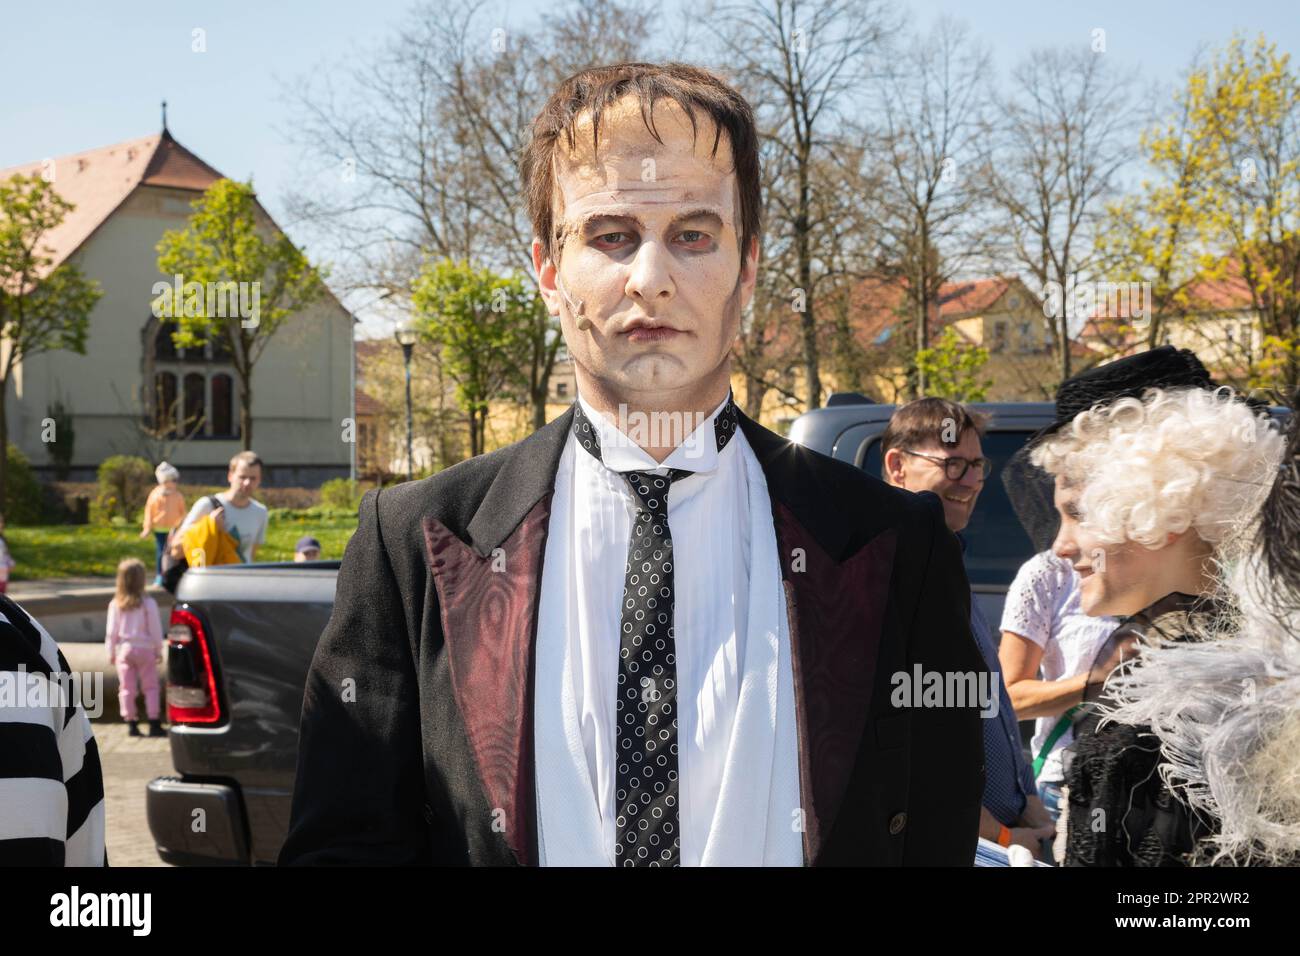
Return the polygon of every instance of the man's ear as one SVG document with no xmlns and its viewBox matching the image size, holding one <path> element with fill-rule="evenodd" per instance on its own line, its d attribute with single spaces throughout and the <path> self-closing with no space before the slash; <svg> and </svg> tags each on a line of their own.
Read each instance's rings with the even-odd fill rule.
<svg viewBox="0 0 1300 956">
<path fill-rule="evenodd" d="M 532 257 L 540 293 L 547 305 L 549 313 L 553 316 L 561 315 L 559 294 L 555 284 L 557 272 L 557 268 L 551 258 L 545 256 L 540 238 L 534 238 L 531 247 Z"/>
<path fill-rule="evenodd" d="M 885 454 L 883 461 L 886 479 L 889 483 L 900 487 L 904 487 L 905 477 L 904 457 L 900 448 L 890 448 Z"/>
</svg>

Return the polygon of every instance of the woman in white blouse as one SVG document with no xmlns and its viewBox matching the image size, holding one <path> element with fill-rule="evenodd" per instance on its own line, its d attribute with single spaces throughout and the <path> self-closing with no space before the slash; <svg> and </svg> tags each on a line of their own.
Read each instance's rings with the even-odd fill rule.
<svg viewBox="0 0 1300 956">
<path fill-rule="evenodd" d="M 1021 567 L 1008 592 L 1002 616 L 999 659 L 1012 704 L 1019 720 L 1037 718 L 1030 749 L 1040 797 L 1054 820 L 1061 811 L 1062 751 L 1073 739 L 1070 709 L 1081 703 L 1090 667 L 1098 650 L 1119 623 L 1114 617 L 1089 617 L 1081 611 L 1078 574 L 1070 563 L 1048 551 L 1038 553 Z"/>
</svg>

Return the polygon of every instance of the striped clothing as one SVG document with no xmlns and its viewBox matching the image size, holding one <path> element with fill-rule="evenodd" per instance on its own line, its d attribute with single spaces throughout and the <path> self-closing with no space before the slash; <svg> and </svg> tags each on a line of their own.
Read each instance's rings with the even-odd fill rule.
<svg viewBox="0 0 1300 956">
<path fill-rule="evenodd" d="M 0 866 L 106 866 L 105 807 L 101 766 L 89 719 L 79 701 L 64 701 L 61 695 L 73 687 L 59 675 L 70 675 L 70 668 L 50 633 L 9 598 L 0 595 Z"/>
</svg>

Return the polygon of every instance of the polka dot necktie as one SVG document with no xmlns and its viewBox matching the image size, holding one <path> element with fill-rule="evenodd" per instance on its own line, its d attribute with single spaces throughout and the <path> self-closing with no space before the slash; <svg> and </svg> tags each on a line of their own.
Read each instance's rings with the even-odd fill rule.
<svg viewBox="0 0 1300 956">
<path fill-rule="evenodd" d="M 674 614 L 674 574 L 673 545 L 668 522 L 668 495 L 672 483 L 694 472 L 670 468 L 664 476 L 648 470 L 624 472 L 636 509 L 629 545 L 621 607 L 619 664 L 616 711 L 616 864 L 624 866 L 680 866 L 677 691 Z M 602 462 L 598 434 L 579 403 L 575 403 L 574 433 L 580 445 Z M 730 396 L 715 420 L 716 447 L 720 453 L 738 428 L 737 410 Z"/>
</svg>

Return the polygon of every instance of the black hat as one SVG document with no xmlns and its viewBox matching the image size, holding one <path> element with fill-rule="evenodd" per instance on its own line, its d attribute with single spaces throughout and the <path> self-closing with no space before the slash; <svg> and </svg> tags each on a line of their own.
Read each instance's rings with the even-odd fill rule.
<svg viewBox="0 0 1300 956">
<path fill-rule="evenodd" d="M 1089 369 L 1061 383 L 1056 394 L 1056 420 L 1033 436 L 1027 444 L 1032 446 L 1067 425 L 1079 414 L 1099 405 L 1105 405 L 1125 397 L 1141 398 L 1146 389 L 1200 388 L 1212 390 L 1217 387 L 1204 365 L 1191 350 L 1165 345 Z"/>
</svg>

